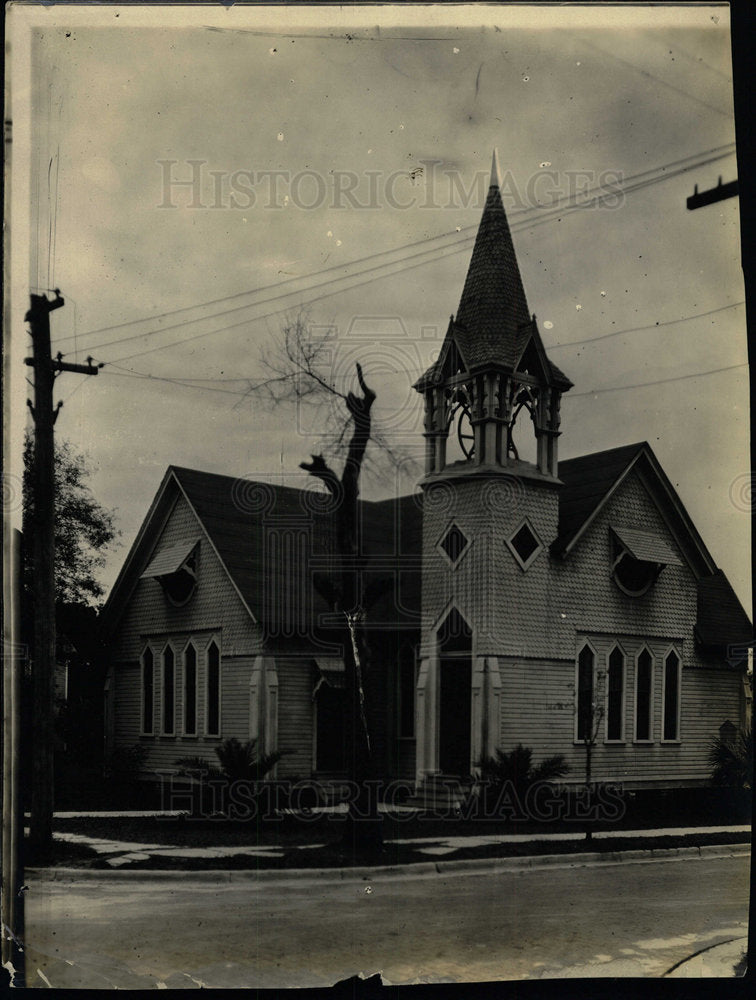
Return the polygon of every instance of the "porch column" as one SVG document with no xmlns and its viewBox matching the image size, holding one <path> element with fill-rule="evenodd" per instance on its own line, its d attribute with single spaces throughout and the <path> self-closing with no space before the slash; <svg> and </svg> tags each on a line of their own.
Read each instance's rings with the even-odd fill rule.
<svg viewBox="0 0 756 1000">
<path fill-rule="evenodd" d="M 485 724 L 482 754 L 488 757 L 492 757 L 500 741 L 501 697 L 501 689 L 502 685 L 499 667 L 498 657 L 487 657 L 485 675 Z"/>
<path fill-rule="evenodd" d="M 438 741 L 437 737 L 438 721 L 437 691 L 438 657 L 434 655 L 421 658 L 417 686 L 416 729 L 416 782 L 421 782 L 427 773 L 438 771 L 437 756 Z"/>
<path fill-rule="evenodd" d="M 249 738 L 258 740 L 258 748 L 262 749 L 265 728 L 263 713 L 264 696 L 263 657 L 258 655 L 254 660 L 250 678 L 249 699 Z"/>
<path fill-rule="evenodd" d="M 110 664 L 107 669 L 106 678 L 103 691 L 104 703 L 104 728 L 103 732 L 105 752 L 110 753 L 114 749 L 115 739 L 115 688 L 116 682 L 114 665 Z"/>
<path fill-rule="evenodd" d="M 471 771 L 476 768 L 485 747 L 486 713 L 486 657 L 477 656 L 472 659 L 471 686 Z"/>
<path fill-rule="evenodd" d="M 276 665 L 274 657 L 264 657 L 263 661 L 264 693 L 263 718 L 264 716 L 263 747 L 264 753 L 269 754 L 278 749 L 278 678 Z M 277 764 L 269 772 L 269 778 L 277 778 Z"/>
</svg>

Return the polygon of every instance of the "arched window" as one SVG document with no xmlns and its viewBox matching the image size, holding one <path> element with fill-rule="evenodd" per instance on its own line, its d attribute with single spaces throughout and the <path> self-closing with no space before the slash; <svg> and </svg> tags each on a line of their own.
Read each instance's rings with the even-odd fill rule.
<svg viewBox="0 0 756 1000">
<path fill-rule="evenodd" d="M 594 738 L 593 727 L 594 668 L 595 664 L 595 656 L 592 648 L 586 643 L 580 651 L 577 664 L 577 711 L 576 740 L 581 741 L 590 741 Z"/>
<path fill-rule="evenodd" d="M 644 648 L 637 657 L 636 666 L 635 705 L 635 741 L 648 742 L 652 740 L 652 701 L 653 679 L 653 659 L 648 649 Z"/>
<path fill-rule="evenodd" d="M 141 731 L 143 735 L 152 735 L 154 723 L 154 657 L 151 649 L 148 645 L 141 656 Z"/>
<path fill-rule="evenodd" d="M 670 651 L 664 660 L 663 717 L 663 731 L 662 738 L 666 741 L 679 741 L 680 687 L 681 675 L 679 658 L 675 651 Z"/>
<path fill-rule="evenodd" d="M 175 655 L 172 647 L 169 645 L 164 648 L 162 659 L 162 735 L 174 735 L 175 729 Z"/>
<path fill-rule="evenodd" d="M 197 734 L 197 656 L 195 646 L 190 642 L 184 653 L 184 685 L 183 689 L 184 715 L 184 735 L 193 736 Z"/>
<path fill-rule="evenodd" d="M 206 736 L 219 736 L 221 729 L 220 711 L 221 701 L 221 693 L 220 654 L 219 647 L 213 639 L 207 651 L 206 690 Z"/>
<path fill-rule="evenodd" d="M 606 737 L 607 741 L 619 741 L 623 740 L 624 694 L 624 671 L 625 659 L 621 649 L 615 646 L 609 656 L 608 665 L 607 688 L 607 714 Z"/>
</svg>

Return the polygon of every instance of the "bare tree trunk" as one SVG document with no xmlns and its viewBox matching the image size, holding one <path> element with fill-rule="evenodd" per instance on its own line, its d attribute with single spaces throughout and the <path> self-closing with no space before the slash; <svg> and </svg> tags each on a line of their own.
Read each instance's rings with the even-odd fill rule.
<svg viewBox="0 0 756 1000">
<path fill-rule="evenodd" d="M 592 806 L 591 771 L 592 773 L 592 750 L 593 744 L 591 740 L 586 743 L 586 786 L 588 793 L 588 799 L 589 815 L 586 828 L 586 840 L 592 841 L 592 820 L 590 816 L 590 810 Z"/>
<path fill-rule="evenodd" d="M 361 366 L 357 364 L 357 376 L 363 396 L 348 393 L 346 404 L 354 425 L 343 472 L 340 481 L 321 455 L 313 455 L 311 463 L 301 463 L 301 467 L 323 482 L 333 497 L 337 557 L 340 563 L 339 584 L 323 593 L 335 611 L 344 616 L 344 625 L 338 636 L 344 660 L 346 681 L 346 740 L 349 756 L 349 777 L 357 793 L 351 796 L 344 841 L 355 850 L 379 850 L 382 845 L 381 823 L 373 780 L 374 763 L 371 747 L 365 692 L 365 671 L 368 667 L 364 631 L 365 610 L 362 590 L 361 571 L 365 564 L 359 514 L 359 478 L 371 429 L 371 408 L 376 396 L 364 381 Z"/>
</svg>

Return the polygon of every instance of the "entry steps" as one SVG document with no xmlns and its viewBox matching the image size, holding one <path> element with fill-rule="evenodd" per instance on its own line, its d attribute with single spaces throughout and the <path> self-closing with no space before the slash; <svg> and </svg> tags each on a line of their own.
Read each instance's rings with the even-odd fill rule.
<svg viewBox="0 0 756 1000">
<path fill-rule="evenodd" d="M 470 797 L 475 780 L 470 776 L 466 777 L 437 773 L 426 775 L 415 791 L 403 804 L 407 807 L 412 807 L 426 811 L 447 813 L 451 810 L 455 811 L 460 809 L 462 804 Z"/>
</svg>

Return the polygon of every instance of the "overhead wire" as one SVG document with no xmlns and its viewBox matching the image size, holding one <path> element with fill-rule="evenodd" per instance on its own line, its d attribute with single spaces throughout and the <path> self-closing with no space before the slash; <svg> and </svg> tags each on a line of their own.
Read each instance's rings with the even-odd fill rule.
<svg viewBox="0 0 756 1000">
<path fill-rule="evenodd" d="M 451 239 L 462 244 L 468 237 L 458 238 L 458 232 L 477 230 L 477 223 L 454 231 L 420 239 L 404 245 L 357 258 L 342 265 L 333 265 L 308 275 L 296 276 L 283 281 L 197 304 L 153 315 L 93 329 L 80 334 L 81 338 L 142 323 L 154 323 L 161 319 L 200 309 L 286 286 L 296 282 L 306 281 L 335 270 L 344 269 L 372 260 L 387 256 L 443 239 Z M 702 166 L 733 154 L 735 149 L 733 142 L 636 173 L 624 179 L 620 182 L 626 186 L 647 177 L 652 177 L 670 169 L 689 165 L 688 169 Z M 598 185 L 542 206 L 536 205 L 510 211 L 507 216 L 519 225 L 518 219 L 521 215 L 530 214 L 543 218 L 543 212 L 552 213 L 559 210 L 563 201 L 574 202 L 579 198 L 584 199 L 593 192 L 604 190 L 604 186 Z M 117 343 L 154 335 L 177 328 L 180 324 L 176 324 L 95 345 L 91 349 L 100 349 Z M 228 314 L 231 309 L 185 321 L 186 325 L 211 319 Z M 251 308 L 262 303 L 256 300 L 236 309 Z M 345 274 L 329 280 L 334 282 L 348 279 L 351 275 Z M 73 338 L 67 336 L 56 340 L 57 346 Z M 308 289 L 299 289 L 286 294 L 295 295 Z M 387 261 L 384 266 L 391 266 L 396 261 Z M 431 253 L 434 248 L 428 247 L 425 252 Z M 446 247 L 438 247 L 439 252 Z M 318 284 L 309 287 L 315 288 Z"/>
<path fill-rule="evenodd" d="M 369 268 L 357 273 L 354 277 L 371 274 L 367 279 L 355 282 L 351 280 L 353 276 L 335 280 L 349 280 L 350 284 L 345 288 L 334 289 L 317 296 L 309 296 L 301 300 L 300 305 L 309 305 L 336 294 L 349 292 L 366 284 L 434 262 L 467 250 L 473 240 L 472 236 L 461 241 L 459 245 L 450 244 L 438 250 L 430 251 L 433 255 L 429 257 L 429 251 L 423 251 L 395 261 Z M 225 325 L 216 329 L 201 332 L 178 340 L 133 352 L 115 359 L 117 362 L 129 360 L 162 350 L 184 345 L 279 314 L 284 309 L 278 308 L 258 316 L 249 316 L 235 323 Z M 547 218 L 539 218 L 532 221 L 523 221 L 510 227 L 513 232 L 530 229 L 561 216 L 565 216 L 586 207 L 583 202 L 564 208 L 558 208 L 550 210 Z M 658 178 L 639 183 L 634 190 L 667 180 L 687 171 L 691 167 L 683 167 L 665 174 Z M 618 197 L 615 190 L 597 199 L 593 199 L 592 204 Z M 383 271 L 387 266 L 399 269 L 376 275 L 371 273 L 377 269 Z M 327 281 L 303 291 L 316 290 L 334 282 Z M 283 296 L 275 296 L 254 305 L 261 305 L 278 299 Z M 117 342 L 111 343 L 88 348 L 92 350 L 100 350 Z M 124 342 L 148 335 L 144 334 L 136 337 L 125 338 L 119 342 Z M 189 325 L 189 322 L 174 325 L 178 328 Z M 424 258 L 412 264 L 407 263 L 419 257 Z M 225 312 L 238 312 L 239 308 Z"/>
<path fill-rule="evenodd" d="M 612 392 L 631 390 L 656 386 L 663 384 L 688 380 L 736 370 L 748 367 L 748 362 L 739 364 L 643 382 L 634 384 L 604 387 L 576 393 L 564 393 L 562 401 Z M 158 376 L 126 369 L 118 371 L 107 371 L 112 366 L 108 365 L 105 371 L 114 376 L 136 378 L 144 381 L 168 383 L 181 386 L 185 388 L 237 396 L 248 396 L 248 390 L 242 391 L 237 391 L 230 389 L 221 389 L 214 386 L 199 386 L 188 383 L 182 380 L 165 376 Z"/>
</svg>

